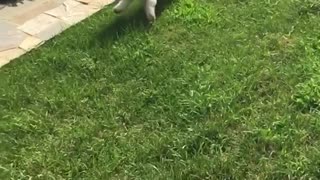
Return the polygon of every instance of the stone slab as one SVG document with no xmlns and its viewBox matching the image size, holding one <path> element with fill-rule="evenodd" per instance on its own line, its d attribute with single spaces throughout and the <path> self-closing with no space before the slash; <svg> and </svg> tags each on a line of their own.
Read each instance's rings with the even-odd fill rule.
<svg viewBox="0 0 320 180">
<path fill-rule="evenodd" d="M 114 2 L 114 0 L 33 0 L 29 1 L 24 1 L 24 3 L 19 3 L 17 7 L 7 7 L 9 6 L 0 7 L 0 67 L 10 62 L 10 61 L 39 46 L 49 39 L 71 26 L 86 18 L 106 6 Z"/>
<path fill-rule="evenodd" d="M 42 40 L 47 40 L 58 34 L 68 27 L 67 26 L 67 25 L 60 20 L 49 15 L 45 14 L 41 14 L 36 17 L 28 21 L 18 28 L 19 29 L 24 32 L 28 34 L 36 37 L 41 39 Z"/>
<path fill-rule="evenodd" d="M 17 48 L 19 45 L 27 36 L 26 34 L 18 30 L 16 25 L 9 23 L 5 21 L 0 21 L 0 51 L 3 51 L 15 48 Z"/>
<path fill-rule="evenodd" d="M 78 0 L 76 1 L 80 2 L 84 4 L 88 4 L 94 0 Z"/>
<path fill-rule="evenodd" d="M 32 36 L 28 36 L 20 45 L 19 48 L 20 48 L 26 51 L 29 51 L 41 45 L 44 41 L 38 38 Z"/>
<path fill-rule="evenodd" d="M 8 63 L 12 60 L 24 54 L 25 52 L 25 51 L 19 48 L 14 48 L 16 49 L 12 49 L 0 52 L 0 67 L 1 67 Z"/>
<path fill-rule="evenodd" d="M 98 7 L 96 8 L 102 9 L 104 6 L 109 5 L 115 2 L 115 0 L 93 0 L 88 4 L 91 6 Z"/>
<path fill-rule="evenodd" d="M 33 1 L 28 0 L 24 0 L 23 3 L 18 3 L 17 6 L 7 6 L 4 8 L 0 10 L 0 19 L 9 21 L 16 24 L 20 25 L 29 20 L 37 16 L 45 11 L 55 8 L 62 4 L 65 0 L 31 0 Z"/>
<path fill-rule="evenodd" d="M 89 6 L 82 4 L 82 3 L 70 0 L 68 0 L 62 5 L 60 5 L 60 6 L 49 11 L 46 11 L 45 13 L 52 16 L 60 19 L 64 22 L 70 25 L 76 24 L 77 23 L 83 20 L 87 17 L 98 11 L 99 9 L 91 7 L 93 6 Z"/>
</svg>

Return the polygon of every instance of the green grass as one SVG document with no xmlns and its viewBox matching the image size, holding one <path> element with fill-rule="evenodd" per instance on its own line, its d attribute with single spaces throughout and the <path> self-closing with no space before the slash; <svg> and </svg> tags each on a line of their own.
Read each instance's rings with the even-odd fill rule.
<svg viewBox="0 0 320 180">
<path fill-rule="evenodd" d="M 320 3 L 316 0 L 177 0 L 173 2 L 160 0 L 158 21 L 151 26 L 145 20 L 140 4 L 136 4 L 123 16 L 117 18 L 109 7 L 38 48 L 0 69 L 0 173 L 3 179 L 201 179 L 320 179 L 320 173 L 320 67 Z"/>
</svg>

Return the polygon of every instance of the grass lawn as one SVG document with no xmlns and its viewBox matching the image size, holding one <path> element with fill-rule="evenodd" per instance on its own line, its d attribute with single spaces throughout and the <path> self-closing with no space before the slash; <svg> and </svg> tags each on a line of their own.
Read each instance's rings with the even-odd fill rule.
<svg viewBox="0 0 320 180">
<path fill-rule="evenodd" d="M 155 24 L 151 26 L 146 22 L 139 3 L 134 4 L 130 11 L 117 18 L 109 7 L 50 41 L 40 48 L 29 53 L 0 69 L 0 174 L 3 179 L 150 179 L 315 179 L 320 178 L 320 89 L 320 2 L 315 0 L 177 0 L 160 0 L 159 11 L 161 15 Z"/>
</svg>

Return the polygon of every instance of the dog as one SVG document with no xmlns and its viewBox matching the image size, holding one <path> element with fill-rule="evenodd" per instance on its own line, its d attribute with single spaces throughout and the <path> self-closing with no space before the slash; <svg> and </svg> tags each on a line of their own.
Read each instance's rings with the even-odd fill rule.
<svg viewBox="0 0 320 180">
<path fill-rule="evenodd" d="M 156 20 L 156 16 L 155 9 L 157 4 L 157 0 L 144 0 L 145 2 L 145 11 L 147 18 L 150 22 L 152 22 Z M 124 11 L 134 0 L 119 0 L 118 2 L 113 9 L 114 12 L 118 14 Z"/>
</svg>

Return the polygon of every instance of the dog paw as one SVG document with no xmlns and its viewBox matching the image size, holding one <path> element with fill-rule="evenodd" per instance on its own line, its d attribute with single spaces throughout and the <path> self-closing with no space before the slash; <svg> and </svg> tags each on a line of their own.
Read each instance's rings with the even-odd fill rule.
<svg viewBox="0 0 320 180">
<path fill-rule="evenodd" d="M 156 20 L 156 16 L 155 11 L 154 9 L 147 9 L 146 12 L 146 16 L 148 20 L 148 21 L 153 22 Z"/>
<path fill-rule="evenodd" d="M 123 11 L 119 8 L 115 7 L 114 9 L 113 7 L 113 12 L 117 14 L 121 13 Z"/>
<path fill-rule="evenodd" d="M 147 18 L 149 22 L 154 22 L 156 20 L 156 16 L 151 14 L 147 14 Z"/>
</svg>

